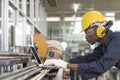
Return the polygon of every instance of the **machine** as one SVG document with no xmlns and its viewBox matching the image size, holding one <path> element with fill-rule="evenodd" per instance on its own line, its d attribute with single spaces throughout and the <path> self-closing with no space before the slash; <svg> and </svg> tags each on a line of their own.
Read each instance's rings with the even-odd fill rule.
<svg viewBox="0 0 120 80">
<path fill-rule="evenodd" d="M 57 47 L 50 43 L 50 44 L 48 44 L 49 42 L 46 41 L 42 36 L 42 35 L 35 33 L 34 36 L 34 40 L 35 46 L 32 46 L 28 47 L 30 48 L 30 53 L 32 53 L 32 54 L 35 59 L 37 63 L 33 64 L 30 65 L 24 68 L 17 70 L 16 70 L 2 74 L 0 76 L 0 80 L 65 80 L 66 76 L 64 79 L 64 75 L 65 77 L 67 73 L 66 72 L 64 69 L 53 66 L 50 66 L 40 67 L 39 64 L 43 64 L 46 59 L 55 58 L 61 58 L 61 54 L 62 54 L 61 50 Z M 53 40 L 52 42 L 54 42 Z M 23 62 L 24 64 L 24 61 Z"/>
</svg>

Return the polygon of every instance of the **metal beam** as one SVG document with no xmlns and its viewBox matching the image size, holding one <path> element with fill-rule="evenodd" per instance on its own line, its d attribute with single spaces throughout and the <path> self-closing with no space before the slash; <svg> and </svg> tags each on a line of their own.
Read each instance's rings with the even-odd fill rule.
<svg viewBox="0 0 120 80">
<path fill-rule="evenodd" d="M 2 0 L 2 9 L 1 7 L 2 11 L 2 22 L 1 27 L 2 25 L 2 30 L 1 37 L 2 35 L 1 39 L 2 37 L 1 44 L 1 50 L 4 51 L 8 51 L 8 36 L 9 38 L 8 33 L 8 9 L 9 1 L 7 0 Z"/>
</svg>

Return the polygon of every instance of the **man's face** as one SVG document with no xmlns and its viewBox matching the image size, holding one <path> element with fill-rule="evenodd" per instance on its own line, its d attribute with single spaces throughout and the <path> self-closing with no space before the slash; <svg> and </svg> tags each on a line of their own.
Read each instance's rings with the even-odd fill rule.
<svg viewBox="0 0 120 80">
<path fill-rule="evenodd" d="M 98 40 L 99 39 L 96 34 L 96 26 L 91 26 L 93 27 L 89 27 L 89 28 L 85 30 L 86 37 L 85 37 L 88 42 L 92 44 L 96 43 Z"/>
</svg>

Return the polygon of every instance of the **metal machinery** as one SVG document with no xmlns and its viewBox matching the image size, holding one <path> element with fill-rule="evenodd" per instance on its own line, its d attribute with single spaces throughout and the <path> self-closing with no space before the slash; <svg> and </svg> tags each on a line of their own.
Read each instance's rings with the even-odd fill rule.
<svg viewBox="0 0 120 80">
<path fill-rule="evenodd" d="M 23 53 L 19 54 L 9 52 L 1 51 L 0 52 L 0 74 L 6 73 L 7 72 L 14 71 L 21 68 L 25 67 L 30 64 L 27 63 L 29 63 L 31 58 L 31 54 L 21 54 Z"/>
<path fill-rule="evenodd" d="M 52 59 L 50 58 L 54 59 L 52 58 L 57 59 L 63 58 L 62 57 L 62 51 L 64 50 L 61 44 L 59 44 L 61 43 L 55 40 L 50 40 L 46 41 L 40 34 L 35 33 L 34 36 L 34 42 L 36 45 L 38 49 L 37 52 L 38 50 L 38 55 L 44 63 L 45 58 L 46 59 Z"/>
<path fill-rule="evenodd" d="M 66 71 L 61 68 L 58 68 L 53 66 L 39 67 L 39 63 L 34 63 L 34 64 L 32 63 L 31 65 L 31 54 L 25 55 L 12 55 L 11 53 L 12 57 L 9 56 L 9 57 L 10 58 L 6 57 L 6 61 L 5 64 L 0 62 L 0 67 L 4 66 L 5 69 L 3 70 L 6 70 L 5 66 L 7 66 L 7 68 L 9 67 L 9 70 L 11 70 L 13 71 L 8 71 L 7 73 L 4 73 L 0 75 L 0 80 L 67 80 L 64 78 L 67 78 L 66 75 L 67 74 Z M 51 49 L 50 48 L 48 52 L 47 44 L 44 38 L 39 34 L 34 34 L 34 43 L 36 44 L 37 48 L 38 57 L 40 58 L 41 62 L 41 63 L 45 63 L 44 62 L 46 59 L 48 55 L 48 53 Z M 12 70 L 14 68 L 10 67 L 9 66 L 15 65 L 13 64 L 18 64 L 20 63 L 24 63 L 28 64 L 28 63 L 30 64 L 25 67 L 18 70 Z M 0 57 L 0 60 L 4 60 L 5 59 L 2 55 L 2 57 Z M 53 48 L 54 50 L 56 49 L 54 48 Z M 36 49 L 35 46 L 34 48 Z M 58 56 L 57 58 L 59 58 Z"/>
<path fill-rule="evenodd" d="M 0 76 L 0 80 L 63 80 L 63 69 L 60 69 L 52 67 L 41 68 L 38 66 L 33 65 L 35 66 L 30 66 L 20 70 L 5 74 Z"/>
<path fill-rule="evenodd" d="M 59 42 L 55 40 L 48 40 L 47 43 L 47 49 L 48 47 L 46 58 L 48 59 L 52 59 L 50 58 L 54 59 L 52 58 L 57 59 L 63 58 L 62 57 L 62 53 L 64 50 L 64 49 L 60 42 Z"/>
</svg>

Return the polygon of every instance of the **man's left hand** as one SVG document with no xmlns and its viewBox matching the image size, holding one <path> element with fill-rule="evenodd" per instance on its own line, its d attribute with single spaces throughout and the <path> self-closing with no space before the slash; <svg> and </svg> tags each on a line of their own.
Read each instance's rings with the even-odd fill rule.
<svg viewBox="0 0 120 80">
<path fill-rule="evenodd" d="M 61 67 L 62 68 L 67 69 L 67 62 L 64 61 L 60 59 L 47 59 L 44 64 L 45 66 L 49 66 L 53 65 L 57 67 Z"/>
</svg>

